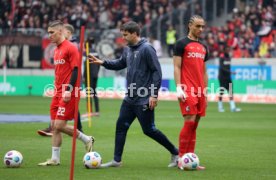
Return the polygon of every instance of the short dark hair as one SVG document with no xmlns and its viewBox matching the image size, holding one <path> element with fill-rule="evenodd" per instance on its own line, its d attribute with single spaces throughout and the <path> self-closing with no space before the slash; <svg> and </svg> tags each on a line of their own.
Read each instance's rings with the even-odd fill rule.
<svg viewBox="0 0 276 180">
<path fill-rule="evenodd" d="M 64 24 L 64 28 L 71 32 L 73 34 L 75 31 L 74 27 L 70 24 Z"/>
<path fill-rule="evenodd" d="M 139 25 L 135 22 L 134 21 L 130 21 L 128 22 L 127 22 L 121 26 L 120 30 L 122 31 L 126 31 L 132 34 L 132 33 L 136 33 L 139 37 L 140 35 L 140 29 Z"/>
<path fill-rule="evenodd" d="M 62 21 L 60 20 L 53 20 L 55 21 L 51 21 L 48 26 L 49 27 L 63 26 L 64 25 Z"/>
</svg>

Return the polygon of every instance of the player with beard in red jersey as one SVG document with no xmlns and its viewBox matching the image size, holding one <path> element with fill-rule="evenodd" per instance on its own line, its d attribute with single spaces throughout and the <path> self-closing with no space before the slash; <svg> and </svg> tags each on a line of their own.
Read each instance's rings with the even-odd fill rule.
<svg viewBox="0 0 276 180">
<path fill-rule="evenodd" d="M 79 93 L 76 87 L 76 82 L 78 78 L 78 73 L 81 69 L 81 62 L 79 59 L 79 55 L 77 47 L 72 43 L 65 39 L 63 23 L 58 20 L 50 23 L 48 27 L 49 38 L 51 42 L 56 44 L 57 46 L 54 52 L 55 76 L 55 94 L 52 99 L 50 110 L 51 120 L 51 127 L 53 128 L 52 143 L 52 157 L 45 162 L 37 164 L 43 166 L 55 166 L 60 164 L 60 149 L 62 142 L 62 132 L 70 136 L 73 136 L 74 128 L 72 125 L 68 125 L 66 121 L 74 119 L 75 104 L 77 97 Z M 93 136 L 88 136 L 77 130 L 77 137 L 85 144 L 87 153 L 88 152 L 92 151 L 92 148 L 94 140 Z"/>
<path fill-rule="evenodd" d="M 174 63 L 174 76 L 177 88 L 177 96 L 179 101 L 181 112 L 184 118 L 184 124 L 179 135 L 179 157 L 182 157 L 184 154 L 189 152 L 194 153 L 195 146 L 196 140 L 196 130 L 201 117 L 205 116 L 205 112 L 207 105 L 207 101 L 205 89 L 208 84 L 208 78 L 206 70 L 205 62 L 208 58 L 208 51 L 206 46 L 199 41 L 200 36 L 204 29 L 205 25 L 204 19 L 201 16 L 195 15 L 190 18 L 188 26 L 188 36 L 177 41 L 175 47 L 173 59 Z M 206 168 L 202 166 L 198 166 L 197 169 L 199 170 L 203 170 Z"/>
</svg>

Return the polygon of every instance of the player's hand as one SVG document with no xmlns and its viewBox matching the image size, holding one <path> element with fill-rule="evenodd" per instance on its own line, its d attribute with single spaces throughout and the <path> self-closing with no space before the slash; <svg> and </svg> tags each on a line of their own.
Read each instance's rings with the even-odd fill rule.
<svg viewBox="0 0 276 180">
<path fill-rule="evenodd" d="M 149 100 L 149 109 L 152 110 L 157 106 L 158 98 L 152 97 L 150 97 Z"/>
<path fill-rule="evenodd" d="M 65 91 L 63 94 L 63 101 L 65 102 L 69 102 L 71 99 L 71 92 L 69 91 Z"/>
<path fill-rule="evenodd" d="M 179 101 L 185 102 L 187 97 L 181 86 L 177 86 L 176 89 L 177 93 L 177 97 Z"/>
<path fill-rule="evenodd" d="M 94 56 L 95 55 L 89 54 L 88 57 L 89 63 L 98 64 L 99 65 L 103 64 L 103 61 Z"/>
</svg>

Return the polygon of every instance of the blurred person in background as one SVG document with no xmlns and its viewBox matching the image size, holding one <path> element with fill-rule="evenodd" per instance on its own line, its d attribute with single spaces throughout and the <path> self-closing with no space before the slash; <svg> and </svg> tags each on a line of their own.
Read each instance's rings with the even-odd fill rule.
<svg viewBox="0 0 276 180">
<path fill-rule="evenodd" d="M 230 50 L 231 48 L 226 44 L 222 42 L 220 44 L 219 64 L 219 73 L 218 77 L 220 86 L 219 98 L 218 105 L 218 111 L 221 112 L 225 112 L 225 110 L 223 106 L 223 100 L 222 102 L 223 96 L 226 90 L 227 91 L 229 96 L 229 100 L 230 108 L 231 112 L 239 112 L 242 110 L 241 109 L 236 107 L 236 105 L 234 101 L 233 92 L 233 85 L 231 75 L 236 73 L 231 71 L 231 57 Z"/>
<path fill-rule="evenodd" d="M 90 85 L 92 96 L 90 96 L 90 107 L 92 108 L 93 101 L 91 100 L 94 100 L 95 110 L 93 114 L 91 115 L 95 116 L 99 116 L 100 114 L 99 103 L 99 99 L 97 95 L 97 89 L 98 75 L 100 68 L 101 67 L 95 64 L 89 63 L 90 73 Z M 99 58 L 99 56 L 95 49 L 96 45 L 95 44 L 95 40 L 93 37 L 89 37 L 87 41 L 89 45 L 89 53 L 94 55 L 95 57 Z M 88 88 L 87 73 L 87 64 L 85 60 L 84 65 L 84 67 L 83 80 L 86 88 Z M 88 101 L 87 102 L 88 104 Z"/>
<path fill-rule="evenodd" d="M 156 51 L 157 56 L 158 58 L 162 57 L 162 53 L 163 55 L 162 50 L 161 42 L 154 37 L 154 35 L 151 35 L 149 41 L 155 49 Z"/>
<path fill-rule="evenodd" d="M 176 31 L 171 24 L 170 26 L 169 24 L 169 27 L 166 33 L 166 42 L 168 50 L 168 54 L 170 58 L 171 57 L 173 56 L 173 52 L 174 46 L 176 42 Z"/>
</svg>

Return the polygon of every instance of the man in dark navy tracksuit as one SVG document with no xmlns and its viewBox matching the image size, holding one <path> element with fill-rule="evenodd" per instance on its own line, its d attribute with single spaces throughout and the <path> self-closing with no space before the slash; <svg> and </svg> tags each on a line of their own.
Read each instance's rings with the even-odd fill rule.
<svg viewBox="0 0 276 180">
<path fill-rule="evenodd" d="M 171 154 L 171 161 L 168 167 L 173 167 L 177 166 L 178 154 L 178 150 L 168 139 L 164 134 L 155 127 L 154 118 L 154 109 L 157 105 L 158 97 L 158 91 L 161 85 L 162 75 L 160 64 L 157 57 L 155 49 L 144 38 L 140 38 L 140 29 L 138 24 L 132 21 L 124 24 L 121 28 L 122 37 L 128 42 L 128 47 L 125 48 L 120 58 L 115 60 L 103 61 L 92 55 L 87 56 L 92 63 L 101 65 L 110 70 L 119 70 L 127 68 L 127 93 L 122 103 L 118 120 L 117 119 L 116 130 L 114 159 L 110 162 L 101 165 L 104 167 L 119 167 L 122 163 L 122 156 L 126 138 L 127 132 L 132 123 L 136 117 L 141 125 L 144 134 L 150 137 L 166 148 Z"/>
</svg>

